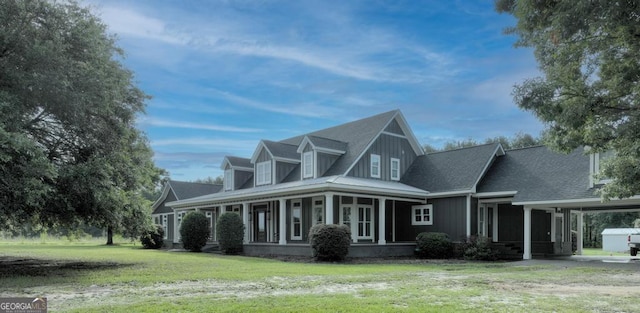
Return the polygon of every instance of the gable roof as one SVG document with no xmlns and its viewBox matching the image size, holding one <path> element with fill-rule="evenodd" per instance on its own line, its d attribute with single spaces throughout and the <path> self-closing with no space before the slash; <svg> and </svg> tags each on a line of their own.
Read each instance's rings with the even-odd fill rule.
<svg viewBox="0 0 640 313">
<path fill-rule="evenodd" d="M 522 149 L 508 150 L 505 155 L 497 159 L 491 170 L 481 182 L 478 188 L 478 192 L 500 192 L 517 191 L 513 199 L 514 204 L 530 202 L 598 198 L 594 193 L 595 189 L 589 187 L 590 168 L 589 163 L 589 156 L 584 154 L 584 148 L 579 148 L 566 155 L 552 151 L 547 146 L 537 146 Z"/>
<path fill-rule="evenodd" d="M 160 204 L 164 202 L 170 191 L 174 195 L 177 200 L 182 200 L 201 196 L 216 193 L 222 191 L 222 185 L 177 181 L 173 180 L 169 180 L 164 184 L 161 196 L 156 200 L 152 206 L 152 210 L 155 210 Z"/>
<path fill-rule="evenodd" d="M 297 151 L 298 145 L 282 142 L 277 142 L 263 139 L 260 142 L 253 155 L 251 159 L 251 164 L 256 162 L 261 151 L 265 149 L 272 159 L 288 162 L 299 163 L 300 161 L 300 155 Z"/>
<path fill-rule="evenodd" d="M 251 163 L 251 159 L 232 156 L 225 156 L 225 158 L 221 164 L 221 169 L 224 169 L 226 164 L 229 164 L 231 168 L 238 169 L 249 170 L 253 171 L 253 166 Z"/>
<path fill-rule="evenodd" d="M 502 147 L 499 143 L 488 144 L 440 152 L 419 156 L 407 170 L 401 181 L 406 184 L 426 190 L 433 194 L 436 193 L 475 192 L 478 183 L 488 170 L 496 156 L 504 154 Z"/>
<path fill-rule="evenodd" d="M 348 145 L 346 142 L 316 136 L 308 135 L 304 137 L 297 150 L 298 153 L 302 153 L 304 147 L 306 143 L 310 143 L 313 148 L 326 153 L 341 154 L 345 153 Z"/>
<path fill-rule="evenodd" d="M 394 110 L 388 112 L 321 130 L 316 131 L 303 135 L 283 140 L 280 142 L 299 146 L 306 136 L 310 136 L 329 139 L 340 142 L 346 143 L 345 152 L 324 175 L 328 176 L 337 175 L 346 175 L 352 166 L 360 159 L 362 155 L 367 149 L 384 130 L 390 122 L 397 118 L 401 121 L 401 124 L 406 123 L 399 110 Z M 415 150 L 417 148 L 416 152 L 419 156 L 423 153 L 417 141 L 410 131 L 406 134 Z"/>
</svg>

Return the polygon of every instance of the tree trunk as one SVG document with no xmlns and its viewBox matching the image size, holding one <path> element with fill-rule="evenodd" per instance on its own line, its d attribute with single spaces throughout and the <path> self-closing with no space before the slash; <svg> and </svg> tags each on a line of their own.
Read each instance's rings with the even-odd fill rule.
<svg viewBox="0 0 640 313">
<path fill-rule="evenodd" d="M 108 226 L 107 233 L 107 241 L 106 245 L 113 245 L 113 231 L 111 226 Z"/>
</svg>

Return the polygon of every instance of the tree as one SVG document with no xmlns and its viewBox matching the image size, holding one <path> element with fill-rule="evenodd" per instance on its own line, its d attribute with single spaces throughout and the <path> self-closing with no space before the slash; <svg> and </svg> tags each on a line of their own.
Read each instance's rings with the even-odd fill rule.
<svg viewBox="0 0 640 313">
<path fill-rule="evenodd" d="M 498 12 L 512 14 L 517 20 L 517 25 L 505 31 L 518 37 L 516 47 L 532 47 L 540 68 L 544 76 L 527 80 L 516 86 L 513 93 L 515 102 L 522 108 L 532 112 L 547 125 L 546 140 L 552 148 L 565 153 L 582 146 L 590 147 L 588 153 L 614 151 L 616 155 L 602 166 L 600 175 L 614 180 L 600 189 L 601 195 L 605 200 L 614 197 L 626 198 L 640 193 L 640 109 L 640 8 L 640 1 L 566 1 L 498 0 L 495 7 Z"/>
<path fill-rule="evenodd" d="M 83 223 L 108 228 L 109 235 L 117 230 L 136 238 L 142 229 L 150 226 L 149 203 L 143 196 L 143 192 L 153 189 L 163 171 L 153 165 L 151 150 L 144 134 L 135 128 L 135 117 L 143 113 L 147 96 L 133 84 L 133 74 L 119 63 L 124 54 L 116 45 L 113 37 L 106 34 L 106 26 L 88 10 L 73 3 L 38 0 L 30 1 L 6 0 L 0 7 L 0 217 L 0 227 L 19 227 L 24 223 L 52 226 L 72 226 Z"/>
<path fill-rule="evenodd" d="M 223 183 L 223 176 L 221 175 L 215 178 L 214 178 L 210 176 L 205 179 L 197 179 L 193 182 L 198 183 L 211 184 L 218 185 L 222 185 Z"/>
</svg>

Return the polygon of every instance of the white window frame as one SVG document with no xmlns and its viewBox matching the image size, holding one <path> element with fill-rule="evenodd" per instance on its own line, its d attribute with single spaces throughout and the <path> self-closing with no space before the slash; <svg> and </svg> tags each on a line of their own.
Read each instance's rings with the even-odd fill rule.
<svg viewBox="0 0 640 313">
<path fill-rule="evenodd" d="M 307 152 L 304 152 L 302 157 L 303 173 L 303 178 L 313 178 L 314 176 L 314 158 L 312 150 Z"/>
<path fill-rule="evenodd" d="M 300 199 L 293 199 L 295 200 L 291 200 L 291 220 L 290 218 L 291 226 L 291 240 L 302 240 L 302 200 Z M 295 222 L 295 212 L 298 211 L 299 213 L 299 218 L 298 222 Z M 299 224 L 299 234 L 296 235 L 295 230 L 295 226 Z"/>
<path fill-rule="evenodd" d="M 374 209 L 373 205 L 356 204 L 356 214 L 357 224 L 356 231 L 357 229 L 356 238 L 359 239 L 369 239 L 373 240 L 375 231 L 375 218 Z M 367 232 L 367 226 L 368 228 L 368 235 Z M 362 217 L 361 213 L 362 211 Z"/>
<path fill-rule="evenodd" d="M 433 205 L 431 204 L 428 204 L 424 205 L 416 205 L 411 207 L 412 225 L 433 225 Z M 418 215 L 415 210 L 419 210 L 420 212 Z M 425 217 L 429 217 L 427 221 L 425 221 Z M 425 211 L 423 210 L 427 210 L 428 213 L 424 213 Z M 418 218 L 419 216 L 419 220 L 417 220 Z"/>
<path fill-rule="evenodd" d="M 226 169 L 224 172 L 224 180 L 223 178 L 224 190 L 227 191 L 232 191 L 234 188 L 234 173 L 233 169 Z"/>
<path fill-rule="evenodd" d="M 256 185 L 264 185 L 271 184 L 272 180 L 272 162 L 270 161 L 263 161 L 265 162 L 260 162 L 256 164 Z"/>
<path fill-rule="evenodd" d="M 370 176 L 373 178 L 380 178 L 381 176 L 381 159 L 380 155 L 376 154 L 371 154 L 370 159 L 371 159 L 370 164 Z"/>
<path fill-rule="evenodd" d="M 320 224 L 325 224 L 325 217 L 324 210 L 325 212 L 324 203 L 324 198 L 322 197 L 316 197 L 312 198 L 312 223 L 313 225 Z"/>
<path fill-rule="evenodd" d="M 390 179 L 395 181 L 399 181 L 400 179 L 400 159 L 396 158 L 391 158 L 390 161 Z"/>
</svg>

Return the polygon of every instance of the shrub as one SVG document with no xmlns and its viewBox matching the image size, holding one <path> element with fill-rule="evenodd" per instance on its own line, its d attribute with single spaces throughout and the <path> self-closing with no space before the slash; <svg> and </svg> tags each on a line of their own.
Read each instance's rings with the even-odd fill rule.
<svg viewBox="0 0 640 313">
<path fill-rule="evenodd" d="M 200 252 L 203 247 L 205 246 L 210 234 L 209 222 L 206 216 L 201 212 L 197 212 L 193 211 L 186 214 L 181 222 L 180 229 L 181 240 L 185 249 L 194 252 Z"/>
<path fill-rule="evenodd" d="M 245 227 L 241 217 L 236 213 L 223 213 L 218 219 L 216 226 L 216 232 L 221 251 L 226 254 L 238 254 L 242 252 L 243 247 L 244 229 Z"/>
<path fill-rule="evenodd" d="M 492 248 L 491 243 L 488 238 L 479 236 L 473 236 L 468 238 L 463 242 L 462 246 L 462 250 L 463 254 L 462 257 L 466 260 L 494 261 L 498 259 L 498 251 Z"/>
<path fill-rule="evenodd" d="M 453 251 L 453 244 L 448 235 L 444 233 L 434 232 L 424 232 L 419 234 L 416 239 L 416 255 L 421 258 L 426 258 L 439 259 L 448 258 L 452 255 Z"/>
<path fill-rule="evenodd" d="M 345 225 L 327 224 L 316 224 L 310 229 L 309 236 L 309 240 L 312 250 L 312 256 L 317 260 L 340 261 L 345 259 L 348 253 L 351 242 L 351 232 L 349 227 Z"/>
<path fill-rule="evenodd" d="M 163 247 L 164 243 L 163 239 L 164 235 L 164 230 L 162 225 L 154 225 L 152 229 L 144 231 L 140 238 L 142 244 L 145 249 L 159 249 Z"/>
</svg>

